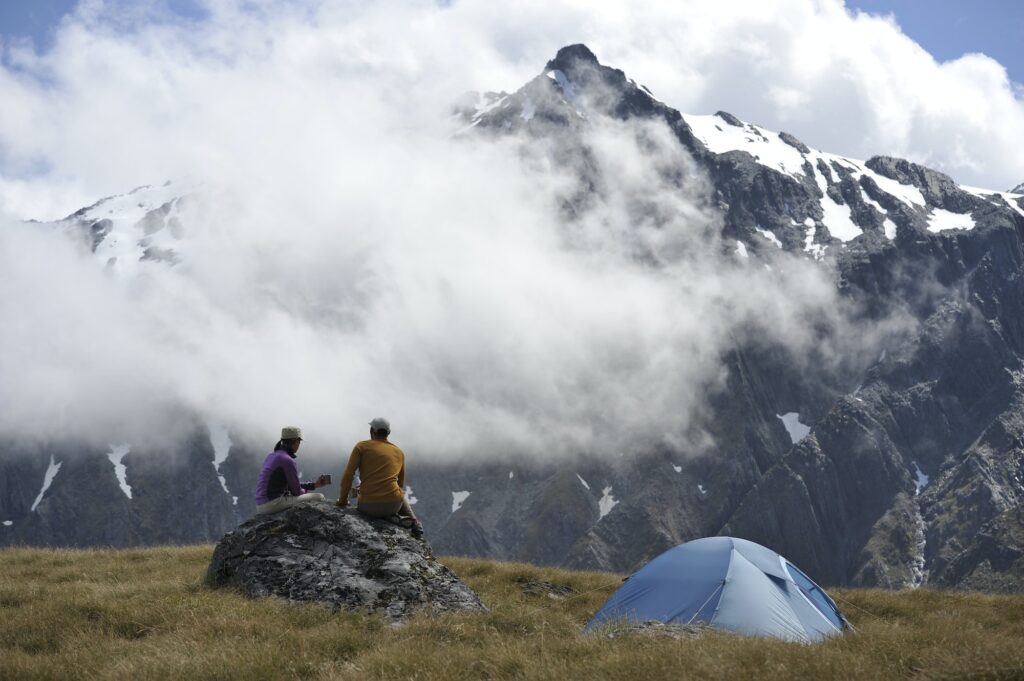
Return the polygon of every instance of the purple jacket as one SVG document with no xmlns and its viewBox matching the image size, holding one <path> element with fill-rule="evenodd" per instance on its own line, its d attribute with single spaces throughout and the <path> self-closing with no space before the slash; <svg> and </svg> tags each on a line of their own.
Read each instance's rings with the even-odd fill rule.
<svg viewBox="0 0 1024 681">
<path fill-rule="evenodd" d="M 292 496 L 299 496 L 305 491 L 315 489 L 315 484 L 311 482 L 299 482 L 297 469 L 293 456 L 282 450 L 276 450 L 267 456 L 262 466 L 257 483 L 255 494 L 255 504 L 261 505 L 281 496 L 287 492 Z"/>
</svg>

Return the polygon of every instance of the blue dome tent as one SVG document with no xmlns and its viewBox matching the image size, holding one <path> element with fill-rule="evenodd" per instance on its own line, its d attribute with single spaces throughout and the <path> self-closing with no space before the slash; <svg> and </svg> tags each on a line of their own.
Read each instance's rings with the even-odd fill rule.
<svg viewBox="0 0 1024 681">
<path fill-rule="evenodd" d="M 676 624 L 701 623 L 745 635 L 775 637 L 790 641 L 815 642 L 841 633 L 850 626 L 828 594 L 790 562 L 775 552 L 751 541 L 727 537 L 707 537 L 682 544 L 661 554 L 631 576 L 621 588 L 612 595 L 587 626 L 586 631 L 619 621 L 638 623 L 648 621 Z"/>
</svg>

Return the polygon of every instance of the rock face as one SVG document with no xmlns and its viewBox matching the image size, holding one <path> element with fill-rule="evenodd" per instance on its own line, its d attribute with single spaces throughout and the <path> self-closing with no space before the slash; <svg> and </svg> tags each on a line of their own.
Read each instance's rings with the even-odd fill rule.
<svg viewBox="0 0 1024 681">
<path fill-rule="evenodd" d="M 250 597 L 276 596 L 297 602 L 319 603 L 338 608 L 379 612 L 391 618 L 404 617 L 424 607 L 435 613 L 464 610 L 481 612 L 485 609 L 478 596 L 449 569 L 435 560 L 426 542 L 413 539 L 407 530 L 383 521 L 370 519 L 351 509 L 341 509 L 330 503 L 322 502 L 297 506 L 277 514 L 255 517 L 226 535 L 217 546 L 207 572 L 207 583 L 213 586 L 237 585 Z"/>
<path fill-rule="evenodd" d="M 184 544 L 214 541 L 255 511 L 251 491 L 260 464 L 256 456 L 237 444 L 219 468 L 214 464 L 216 456 L 207 427 L 198 425 L 179 438 L 164 442 L 134 445 L 119 460 L 123 470 L 121 481 L 110 457 L 111 449 L 70 442 L 24 444 L 9 441 L 0 453 L 0 539 L 0 546 L 20 544 L 73 547 L 106 546 L 118 548 L 157 544 Z"/>
</svg>

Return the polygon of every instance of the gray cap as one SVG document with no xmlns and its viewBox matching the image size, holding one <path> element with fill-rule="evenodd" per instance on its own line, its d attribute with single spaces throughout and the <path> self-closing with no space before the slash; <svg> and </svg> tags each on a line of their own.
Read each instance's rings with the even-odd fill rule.
<svg viewBox="0 0 1024 681">
<path fill-rule="evenodd" d="M 390 433 L 391 430 L 390 423 L 386 418 L 380 417 L 375 417 L 369 424 L 372 432 L 384 431 Z"/>
<path fill-rule="evenodd" d="M 288 427 L 283 427 L 281 433 L 281 440 L 297 439 L 302 440 L 302 435 L 301 428 L 292 426 Z"/>
</svg>

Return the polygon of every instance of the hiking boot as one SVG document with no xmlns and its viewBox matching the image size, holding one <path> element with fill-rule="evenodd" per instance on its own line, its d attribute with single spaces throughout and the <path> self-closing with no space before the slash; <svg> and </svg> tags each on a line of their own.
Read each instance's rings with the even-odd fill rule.
<svg viewBox="0 0 1024 681">
<path fill-rule="evenodd" d="M 411 536 L 418 539 L 422 537 L 424 533 L 423 527 L 419 520 L 414 520 L 411 527 Z"/>
<path fill-rule="evenodd" d="M 393 514 L 382 518 L 386 521 L 404 528 L 409 529 L 413 527 L 414 520 L 406 516 L 402 516 L 397 514 Z"/>
</svg>

